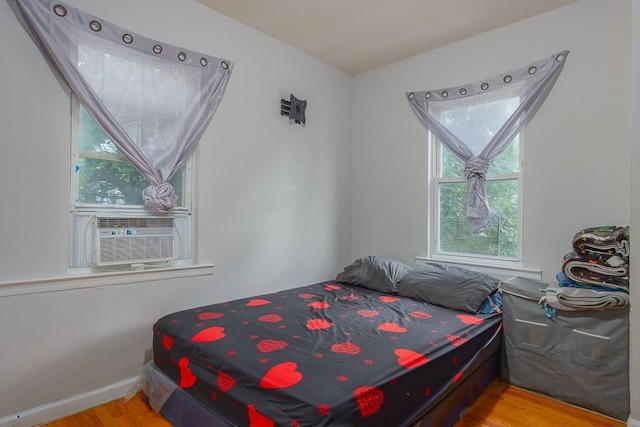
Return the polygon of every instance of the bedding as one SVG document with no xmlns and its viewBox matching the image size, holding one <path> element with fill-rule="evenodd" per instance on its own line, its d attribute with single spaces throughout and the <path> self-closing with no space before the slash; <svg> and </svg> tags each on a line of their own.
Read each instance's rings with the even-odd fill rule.
<svg viewBox="0 0 640 427">
<path fill-rule="evenodd" d="M 571 280 L 578 283 L 583 284 L 595 285 L 610 288 L 614 290 L 618 289 L 625 290 L 629 288 L 629 264 L 626 262 L 610 262 L 612 258 L 619 258 L 615 255 L 581 255 L 572 250 L 563 257 L 562 266 L 562 272 Z"/>
<path fill-rule="evenodd" d="M 364 287 L 329 281 L 259 296 L 200 307 L 169 314 L 158 320 L 154 326 L 154 363 L 163 374 L 229 426 L 353 426 L 410 425 L 449 393 L 455 385 L 463 382 L 478 364 L 478 355 L 500 339 L 501 317 L 499 313 L 477 314 L 441 307 L 421 300 L 380 292 Z"/>
<path fill-rule="evenodd" d="M 497 290 L 499 281 L 490 276 L 459 267 L 434 263 L 427 263 L 412 270 L 402 278 L 398 284 L 398 295 L 413 298 L 450 308 L 475 313 L 479 311 L 489 296 Z"/>
<path fill-rule="evenodd" d="M 388 293 L 397 293 L 397 283 L 407 274 L 411 271 L 411 268 L 405 264 L 394 260 L 373 256 L 367 256 L 356 260 L 339 273 L 336 279 L 337 282 L 350 284 Z"/>
<path fill-rule="evenodd" d="M 618 254 L 626 258 L 629 256 L 629 236 L 630 230 L 629 226 L 622 225 L 616 226 L 603 226 L 587 228 L 580 231 L 575 234 L 572 241 L 572 245 L 575 252 L 581 255 L 596 254 Z"/>
<path fill-rule="evenodd" d="M 551 285 L 545 289 L 544 302 L 554 309 L 575 311 L 590 310 L 621 309 L 627 307 L 630 303 L 629 294 L 619 291 L 599 291 L 587 288 L 565 287 Z"/>
</svg>

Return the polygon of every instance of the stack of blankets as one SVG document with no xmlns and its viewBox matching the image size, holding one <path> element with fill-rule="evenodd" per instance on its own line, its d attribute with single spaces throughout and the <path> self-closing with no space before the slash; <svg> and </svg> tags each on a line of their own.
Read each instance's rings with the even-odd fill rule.
<svg viewBox="0 0 640 427">
<path fill-rule="evenodd" d="M 601 226 L 582 230 L 575 234 L 572 243 L 573 250 L 564 255 L 561 272 L 556 275 L 558 286 L 547 288 L 545 300 L 553 308 L 565 310 L 585 310 L 592 309 L 597 310 L 626 308 L 629 304 L 629 226 Z"/>
</svg>

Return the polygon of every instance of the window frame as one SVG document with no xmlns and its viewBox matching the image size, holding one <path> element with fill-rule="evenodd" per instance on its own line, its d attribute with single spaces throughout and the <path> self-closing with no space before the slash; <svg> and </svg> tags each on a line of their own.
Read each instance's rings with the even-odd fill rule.
<svg viewBox="0 0 640 427">
<path fill-rule="evenodd" d="M 519 145 L 519 172 L 495 175 L 487 175 L 486 181 L 517 180 L 518 202 L 517 207 L 518 227 L 516 235 L 517 243 L 517 254 L 515 258 L 480 254 L 460 253 L 439 250 L 440 228 L 440 184 L 455 183 L 466 183 L 466 179 L 462 177 L 441 177 L 442 163 L 442 152 L 447 149 L 432 133 L 428 131 L 428 150 L 431 160 L 428 167 L 428 196 L 429 216 L 427 230 L 427 249 L 428 257 L 433 259 L 458 263 L 479 264 L 479 263 L 497 266 L 523 266 L 523 194 L 524 166 L 523 149 L 524 131 L 521 131 L 517 137 Z"/>
<path fill-rule="evenodd" d="M 77 201 L 79 190 L 79 175 L 75 169 L 81 156 L 80 125 L 80 102 L 72 93 L 71 102 L 70 183 L 69 188 L 70 203 L 69 208 L 70 215 L 69 224 L 69 244 L 68 273 L 73 275 L 93 272 L 84 256 L 87 249 L 86 244 L 87 236 L 86 223 L 89 217 L 99 214 L 104 214 L 128 216 L 153 216 L 158 215 L 141 205 L 118 205 L 83 203 Z M 197 146 L 185 160 L 183 206 L 175 206 L 169 214 L 175 218 L 175 227 L 177 231 L 177 238 L 174 247 L 177 251 L 175 266 L 181 266 L 194 264 L 196 258 L 195 254 L 194 211 L 193 194 L 195 189 L 196 169 L 196 158 Z M 130 161 L 117 155 L 98 155 L 92 158 L 107 157 L 115 160 Z"/>
</svg>

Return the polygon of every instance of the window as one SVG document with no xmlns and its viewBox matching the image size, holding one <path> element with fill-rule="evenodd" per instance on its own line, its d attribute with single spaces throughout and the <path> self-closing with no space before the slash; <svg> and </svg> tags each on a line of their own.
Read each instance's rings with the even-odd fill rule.
<svg viewBox="0 0 640 427">
<path fill-rule="evenodd" d="M 72 167 L 71 180 L 71 227 L 70 268 L 84 268 L 90 265 L 87 255 L 90 238 L 87 234 L 90 220 L 95 214 L 134 215 L 154 215 L 144 208 L 142 193 L 149 184 L 128 159 L 122 155 L 109 138 L 100 128 L 77 99 L 73 98 L 72 105 L 73 126 L 71 162 Z M 189 158 L 169 181 L 174 188 L 178 197 L 177 205 L 172 210 L 178 237 L 175 244 L 174 253 L 182 260 L 191 258 L 191 188 L 192 166 L 191 158 Z"/>
<path fill-rule="evenodd" d="M 72 138 L 70 178 L 70 238 L 69 269 L 113 265 L 125 262 L 135 262 L 135 268 L 145 268 L 137 262 L 162 262 L 175 259 L 192 259 L 191 210 L 191 168 L 189 159 L 214 115 L 224 95 L 233 67 L 232 62 L 142 36 L 67 5 L 51 7 L 37 2 L 20 2 L 18 11 L 33 35 L 43 53 L 78 100 L 72 100 Z M 85 107 L 120 148 L 121 153 L 88 117 Z M 141 205 L 142 201 L 159 216 L 171 212 L 173 218 L 154 219 Z M 92 223 L 101 233 L 87 245 Z M 148 188 L 132 165 L 153 183 Z M 146 214 L 147 218 L 119 218 L 127 214 L 141 216 Z M 116 258 L 103 256 L 104 250 L 109 253 L 118 253 Z M 98 213 L 107 213 L 99 222 L 95 220 Z M 95 253 L 96 262 L 88 256 Z"/>
<path fill-rule="evenodd" d="M 467 181 L 464 175 L 464 164 L 454 156 L 433 135 L 431 142 L 435 161 L 432 183 L 432 201 L 433 205 L 431 230 L 433 238 L 431 249 L 431 254 L 460 257 L 477 257 L 501 260 L 520 260 L 521 186 L 522 175 L 521 170 L 520 144 L 521 140 L 520 134 L 490 165 L 486 177 L 488 202 L 491 209 L 490 223 L 486 231 L 476 233 L 471 230 L 463 213 L 463 201 L 467 188 Z M 507 103 L 505 114 L 509 114 L 513 106 Z M 445 112 L 441 112 L 440 119 L 446 122 Z"/>
</svg>

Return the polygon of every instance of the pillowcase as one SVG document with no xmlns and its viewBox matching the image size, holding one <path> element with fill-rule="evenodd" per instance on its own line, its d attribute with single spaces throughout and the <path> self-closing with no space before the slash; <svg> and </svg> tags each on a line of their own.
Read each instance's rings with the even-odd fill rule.
<svg viewBox="0 0 640 427">
<path fill-rule="evenodd" d="M 354 285 L 386 293 L 397 294 L 397 282 L 404 277 L 412 268 L 407 265 L 394 260 L 372 256 L 367 256 L 356 260 L 337 275 L 336 281 L 342 283 Z"/>
<path fill-rule="evenodd" d="M 402 278 L 398 284 L 398 295 L 421 300 L 434 304 L 458 310 L 466 311 L 476 314 L 481 307 L 486 298 L 496 290 L 498 285 L 498 280 L 490 276 L 459 267 L 434 263 L 430 263 L 418 267 L 412 270 Z"/>
</svg>

